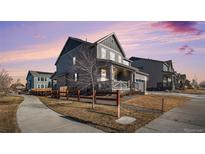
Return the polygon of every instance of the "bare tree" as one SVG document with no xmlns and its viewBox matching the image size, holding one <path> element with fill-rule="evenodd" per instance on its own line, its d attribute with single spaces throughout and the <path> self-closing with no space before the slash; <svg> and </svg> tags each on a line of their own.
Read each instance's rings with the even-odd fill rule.
<svg viewBox="0 0 205 154">
<path fill-rule="evenodd" d="M 92 91 L 92 108 L 94 108 L 95 101 L 94 97 L 94 93 L 96 89 L 97 81 L 97 76 L 98 78 L 97 72 L 97 68 L 95 48 L 89 45 L 85 44 L 86 45 L 82 45 L 78 48 L 78 52 L 76 57 L 74 66 L 72 66 L 69 74 L 67 74 L 66 79 L 69 83 L 67 84 L 71 87 L 75 87 L 82 90 L 83 89 L 85 89 L 90 88 Z M 73 59 L 73 55 L 71 53 L 71 55 Z"/>
<path fill-rule="evenodd" d="M 10 86 L 11 83 L 13 79 L 6 70 L 2 69 L 0 72 L 0 92 L 2 92 L 6 94 L 8 93 Z"/>
</svg>

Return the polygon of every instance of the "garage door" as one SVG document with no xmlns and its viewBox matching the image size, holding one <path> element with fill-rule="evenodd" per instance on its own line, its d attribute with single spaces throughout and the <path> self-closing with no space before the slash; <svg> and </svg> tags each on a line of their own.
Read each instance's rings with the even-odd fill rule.
<svg viewBox="0 0 205 154">
<path fill-rule="evenodd" d="M 135 89 L 139 91 L 144 92 L 144 81 L 142 80 L 136 80 L 135 87 Z"/>
</svg>

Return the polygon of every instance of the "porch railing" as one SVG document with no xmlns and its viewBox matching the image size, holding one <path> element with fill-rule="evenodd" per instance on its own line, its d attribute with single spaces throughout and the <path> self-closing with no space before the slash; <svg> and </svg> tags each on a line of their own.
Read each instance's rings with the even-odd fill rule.
<svg viewBox="0 0 205 154">
<path fill-rule="evenodd" d="M 125 90 L 130 89 L 130 85 L 128 81 L 112 81 L 112 89 L 115 90 Z"/>
</svg>

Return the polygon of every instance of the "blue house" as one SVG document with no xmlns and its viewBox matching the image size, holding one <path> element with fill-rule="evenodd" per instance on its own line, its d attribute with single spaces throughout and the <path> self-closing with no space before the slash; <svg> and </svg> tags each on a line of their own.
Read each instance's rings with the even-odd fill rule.
<svg viewBox="0 0 205 154">
<path fill-rule="evenodd" d="M 26 85 L 26 89 L 29 91 L 34 88 L 46 88 L 51 87 L 51 81 L 50 77 L 51 77 L 53 73 L 48 72 L 32 71 L 28 71 L 27 77 L 26 78 L 27 82 Z"/>
</svg>

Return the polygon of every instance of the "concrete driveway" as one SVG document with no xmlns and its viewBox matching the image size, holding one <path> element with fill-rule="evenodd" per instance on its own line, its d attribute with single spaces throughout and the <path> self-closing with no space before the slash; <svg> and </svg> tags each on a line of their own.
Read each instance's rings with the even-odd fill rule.
<svg viewBox="0 0 205 154">
<path fill-rule="evenodd" d="M 68 133 L 93 133 L 102 132 L 102 131 L 84 124 L 69 119 L 51 110 L 47 107 L 36 97 L 35 96 L 23 95 L 24 99 L 24 100 L 19 107 L 17 111 L 17 122 L 19 127 L 23 133 L 33 133 L 31 132 L 40 133 L 59 133 L 63 132 Z"/>
<path fill-rule="evenodd" d="M 193 96 L 188 95 L 193 98 L 183 106 L 179 107 L 177 107 L 167 112 L 158 118 L 152 121 L 148 124 L 141 128 L 135 131 L 138 133 L 161 133 L 159 132 L 168 133 L 190 133 L 192 132 L 197 133 L 201 133 L 205 132 L 205 95 L 191 95 Z"/>
</svg>

